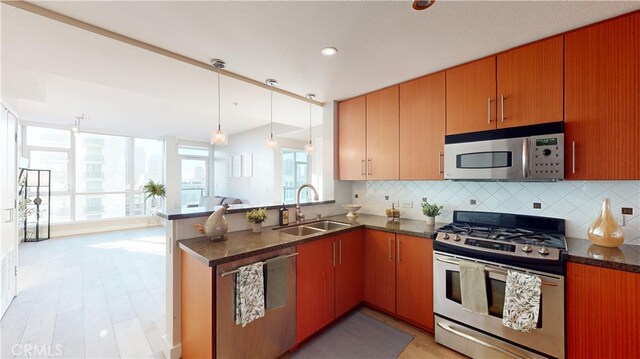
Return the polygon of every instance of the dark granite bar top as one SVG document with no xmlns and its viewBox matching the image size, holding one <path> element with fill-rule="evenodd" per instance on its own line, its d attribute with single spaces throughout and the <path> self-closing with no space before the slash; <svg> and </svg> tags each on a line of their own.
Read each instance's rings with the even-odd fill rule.
<svg viewBox="0 0 640 359">
<path fill-rule="evenodd" d="M 264 227 L 261 233 L 254 233 L 249 230 L 233 232 L 228 233 L 226 241 L 212 241 L 206 237 L 202 237 L 177 241 L 179 247 L 206 265 L 213 266 L 260 254 L 296 245 L 334 235 L 337 233 L 362 228 L 367 228 L 389 232 L 427 238 L 431 239 L 437 227 L 445 224 L 440 222 L 433 226 L 427 226 L 425 221 L 402 219 L 391 222 L 387 222 L 387 217 L 361 214 L 355 220 L 351 220 L 344 215 L 335 216 L 323 218 L 322 220 L 330 220 L 349 224 L 349 227 L 332 230 L 326 232 L 299 237 L 286 234 L 273 229 L 278 227 Z M 306 222 L 308 223 L 315 222 L 316 220 Z"/>
<path fill-rule="evenodd" d="M 587 239 L 567 238 L 568 253 L 569 255 L 568 261 L 572 262 L 597 266 L 626 271 L 631 272 L 640 273 L 640 246 L 636 245 L 624 244 L 618 248 L 609 248 L 596 245 Z"/>
<path fill-rule="evenodd" d="M 209 216 L 222 206 L 211 206 L 209 207 L 191 207 L 189 208 L 185 207 L 178 209 L 163 211 L 156 211 L 155 214 L 162 218 L 169 220 L 175 220 Z M 227 211 L 228 214 L 239 213 L 243 213 L 255 208 L 278 209 L 283 205 L 281 204 L 260 205 L 250 204 L 238 204 L 230 206 Z M 301 203 L 301 207 L 316 205 L 335 203 L 335 200 L 327 200 L 325 201 L 320 201 Z M 295 204 L 285 204 L 285 208 L 295 208 Z"/>
</svg>

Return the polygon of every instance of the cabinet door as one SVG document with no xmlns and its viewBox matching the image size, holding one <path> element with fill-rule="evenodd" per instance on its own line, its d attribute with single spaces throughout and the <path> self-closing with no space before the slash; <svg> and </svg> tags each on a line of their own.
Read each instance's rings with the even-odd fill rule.
<svg viewBox="0 0 640 359">
<path fill-rule="evenodd" d="M 445 75 L 443 71 L 435 74 L 430 75 L 401 84 L 399 89 L 400 103 L 400 180 L 436 180 L 443 179 L 443 169 L 442 156 L 444 152 L 445 118 Z"/>
<path fill-rule="evenodd" d="M 363 229 L 342 234 L 338 234 L 335 239 L 337 250 L 337 261 L 335 273 L 335 316 L 337 317 L 345 313 L 362 302 L 364 298 L 364 234 Z"/>
<path fill-rule="evenodd" d="M 369 230 L 365 230 L 365 301 L 379 308 L 395 314 L 395 234 L 379 231 Z"/>
<path fill-rule="evenodd" d="M 497 127 L 501 128 L 563 121 L 563 36 L 557 36 L 552 38 L 541 41 L 497 55 L 497 88 L 498 116 Z"/>
<path fill-rule="evenodd" d="M 394 86 L 371 93 L 366 96 L 366 123 L 367 161 L 367 179 L 374 180 L 399 180 L 399 86 Z"/>
<path fill-rule="evenodd" d="M 571 32 L 565 35 L 565 123 L 565 152 L 566 156 L 565 175 L 566 179 L 605 180 L 627 180 L 640 179 L 640 95 L 640 13 L 633 14 Z"/>
<path fill-rule="evenodd" d="M 397 234 L 396 239 L 397 243 L 396 260 L 396 314 L 426 329 L 433 331 L 433 240 L 403 235 Z"/>
<path fill-rule="evenodd" d="M 493 56 L 446 70 L 446 135 L 480 131 L 496 129 L 496 113 L 495 109 L 496 101 L 496 58 Z"/>
<path fill-rule="evenodd" d="M 362 96 L 338 103 L 338 138 L 339 180 L 362 180 L 366 179 L 366 96 Z"/>
<path fill-rule="evenodd" d="M 297 297 L 296 310 L 296 340 L 298 344 L 316 332 L 334 319 L 334 237 L 329 237 L 324 239 L 309 242 L 298 246 L 296 286 Z"/>
<path fill-rule="evenodd" d="M 640 274 L 574 263 L 567 263 L 567 295 L 566 299 L 567 311 L 567 353 L 569 358 L 636 358 L 640 352 L 640 307 L 637 302 L 640 297 Z"/>
</svg>

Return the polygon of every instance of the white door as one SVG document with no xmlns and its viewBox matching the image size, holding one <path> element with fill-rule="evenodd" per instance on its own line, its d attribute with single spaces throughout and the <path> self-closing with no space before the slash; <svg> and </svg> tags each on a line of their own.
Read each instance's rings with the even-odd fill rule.
<svg viewBox="0 0 640 359">
<path fill-rule="evenodd" d="M 17 146 L 17 118 L 2 105 L 2 114 L 0 124 L 0 207 L 2 211 L 0 229 L 0 317 L 4 314 L 12 300 L 17 294 L 17 253 L 18 249 L 17 238 L 17 210 L 16 206 L 17 188 L 17 160 L 16 156 Z"/>
</svg>

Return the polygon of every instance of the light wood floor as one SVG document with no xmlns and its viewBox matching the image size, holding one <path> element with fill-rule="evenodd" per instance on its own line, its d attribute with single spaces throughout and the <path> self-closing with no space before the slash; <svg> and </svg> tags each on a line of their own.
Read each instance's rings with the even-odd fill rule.
<svg viewBox="0 0 640 359">
<path fill-rule="evenodd" d="M 165 333 L 165 234 L 163 226 L 141 229 L 57 238 L 37 243 L 24 243 L 20 245 L 18 282 L 20 292 L 0 322 L 0 358 L 24 357 L 35 352 L 23 352 L 37 346 L 40 351 L 36 358 L 46 356 L 72 358 L 88 357 L 93 358 L 121 358 L 162 357 L 162 337 Z"/>
</svg>

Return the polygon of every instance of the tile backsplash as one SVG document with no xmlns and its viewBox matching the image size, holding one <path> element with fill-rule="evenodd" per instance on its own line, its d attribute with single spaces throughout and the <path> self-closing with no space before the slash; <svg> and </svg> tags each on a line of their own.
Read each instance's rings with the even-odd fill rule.
<svg viewBox="0 0 640 359">
<path fill-rule="evenodd" d="M 469 210 L 513 213 L 561 218 L 566 219 L 566 236 L 586 239 L 588 227 L 600 211 L 603 198 L 607 197 L 611 199 L 612 210 L 620 223 L 624 222 L 625 243 L 640 245 L 640 181 L 569 181 L 547 182 L 479 182 L 429 181 L 356 181 L 351 184 L 351 202 L 362 205 L 361 213 L 384 215 L 384 210 L 394 204 L 399 205 L 402 218 L 424 219 L 420 206 L 422 198 L 426 197 L 429 202 L 444 206 L 442 213 L 436 220 L 440 222 L 451 222 L 453 210 Z M 621 207 L 631 207 L 634 214 L 622 216 Z M 541 203 L 541 208 L 534 208 L 534 203 Z M 412 208 L 406 208 L 410 203 Z M 470 204 L 474 199 L 475 205 Z"/>
</svg>

